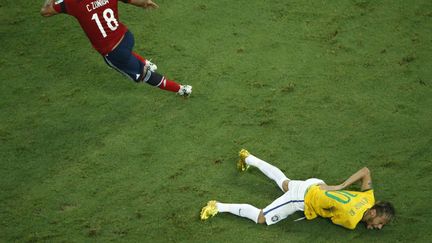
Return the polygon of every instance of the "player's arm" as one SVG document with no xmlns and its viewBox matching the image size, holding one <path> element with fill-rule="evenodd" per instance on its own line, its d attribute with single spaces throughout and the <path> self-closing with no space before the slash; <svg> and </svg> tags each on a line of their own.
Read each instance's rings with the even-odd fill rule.
<svg viewBox="0 0 432 243">
<path fill-rule="evenodd" d="M 129 0 L 129 3 L 136 6 L 144 8 L 151 8 L 155 9 L 160 7 L 159 6 L 151 0 Z"/>
<path fill-rule="evenodd" d="M 46 0 L 42 7 L 40 11 L 40 14 L 45 17 L 49 17 L 58 14 L 58 12 L 54 9 L 53 4 L 54 4 L 54 0 Z"/>
<path fill-rule="evenodd" d="M 372 180 L 370 170 L 366 167 L 364 167 L 352 175 L 345 181 L 342 184 L 334 186 L 326 185 L 320 185 L 321 189 L 326 190 L 332 191 L 337 190 L 341 190 L 349 186 L 358 181 L 361 181 L 361 190 L 364 191 L 372 188 Z"/>
</svg>

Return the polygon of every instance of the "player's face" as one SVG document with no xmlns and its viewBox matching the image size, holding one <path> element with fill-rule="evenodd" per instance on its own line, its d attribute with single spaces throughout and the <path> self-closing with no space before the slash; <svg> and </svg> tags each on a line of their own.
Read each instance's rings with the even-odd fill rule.
<svg viewBox="0 0 432 243">
<path fill-rule="evenodd" d="M 382 229 L 383 226 L 388 223 L 388 218 L 384 215 L 380 216 L 371 217 L 368 221 L 367 219 L 366 224 L 367 229 Z"/>
</svg>

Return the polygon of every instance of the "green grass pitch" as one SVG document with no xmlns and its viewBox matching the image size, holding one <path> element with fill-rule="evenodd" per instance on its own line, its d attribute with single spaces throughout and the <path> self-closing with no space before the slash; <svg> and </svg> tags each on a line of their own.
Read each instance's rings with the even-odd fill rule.
<svg viewBox="0 0 432 243">
<path fill-rule="evenodd" d="M 38 12 L 43 1 L 2 0 L 0 4 L 0 242 L 348 242 L 428 242 L 431 227 L 432 113 L 432 2 L 427 0 L 350 0 L 316 1 L 287 0 L 261 1 L 158 0 L 159 10 L 147 11 L 120 3 L 120 18 L 135 35 L 135 51 L 157 63 L 160 72 L 177 81 L 193 85 L 194 93 L 187 99 L 144 85 L 137 85 L 107 67 L 102 58 L 91 46 L 75 19 L 69 16 L 41 17 Z M 292 180 L 318 176 L 330 184 L 340 182 L 361 167 L 368 166 L 372 171 L 376 198 L 392 201 L 397 209 L 397 219 L 381 231 L 368 231 L 360 224 L 354 232 L 335 226 L 325 219 L 295 222 L 303 214 L 297 214 L 273 226 L 256 225 L 248 220 L 223 213 L 206 222 L 199 221 L 199 210 L 211 198 L 226 202 L 249 203 L 263 208 L 281 194 L 278 188 L 256 169 L 240 174 L 235 169 L 237 154 L 242 147 L 282 169 Z"/>
</svg>

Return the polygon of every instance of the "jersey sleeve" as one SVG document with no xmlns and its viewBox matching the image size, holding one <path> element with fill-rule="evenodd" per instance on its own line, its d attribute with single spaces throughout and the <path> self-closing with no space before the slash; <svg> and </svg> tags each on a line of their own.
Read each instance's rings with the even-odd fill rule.
<svg viewBox="0 0 432 243">
<path fill-rule="evenodd" d="M 66 4 L 64 0 L 56 0 L 53 5 L 54 10 L 59 13 L 67 13 Z"/>
</svg>

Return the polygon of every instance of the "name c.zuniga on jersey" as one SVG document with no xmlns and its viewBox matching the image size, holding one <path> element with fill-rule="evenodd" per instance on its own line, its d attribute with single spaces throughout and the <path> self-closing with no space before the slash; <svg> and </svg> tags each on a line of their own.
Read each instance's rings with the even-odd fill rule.
<svg viewBox="0 0 432 243">
<path fill-rule="evenodd" d="M 88 11 L 89 12 L 90 12 L 109 3 L 109 0 L 97 0 L 95 1 L 94 1 L 86 5 L 86 7 Z M 63 2 L 65 0 L 58 0 L 55 3 L 55 4 L 59 4 Z"/>
</svg>

